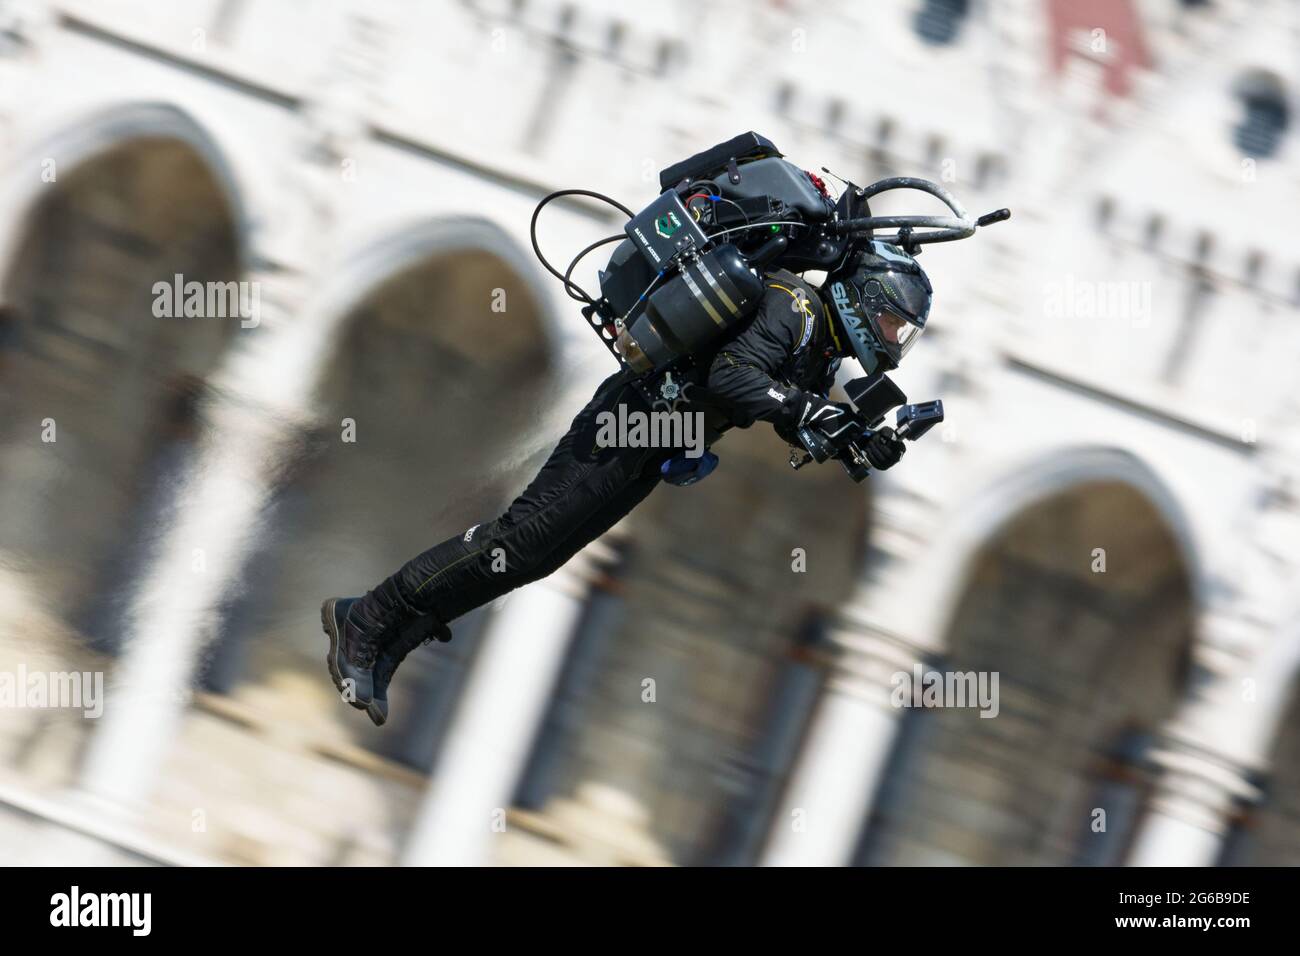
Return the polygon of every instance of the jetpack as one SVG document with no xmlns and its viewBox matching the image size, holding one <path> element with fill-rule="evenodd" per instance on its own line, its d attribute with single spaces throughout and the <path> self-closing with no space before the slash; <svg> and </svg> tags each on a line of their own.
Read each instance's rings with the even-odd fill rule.
<svg viewBox="0 0 1300 956">
<path fill-rule="evenodd" d="M 823 178 L 788 161 L 770 139 L 750 131 L 661 170 L 659 196 L 639 213 L 591 189 L 566 189 L 549 194 L 536 206 L 530 228 L 533 249 L 543 266 L 563 283 L 567 295 L 583 303 L 582 314 L 615 360 L 630 373 L 650 404 L 671 406 L 682 396 L 682 375 L 718 340 L 752 316 L 763 293 L 762 275 L 775 270 L 832 272 L 871 242 L 893 246 L 915 257 L 925 244 L 968 239 L 978 229 L 1010 218 L 1008 208 L 973 218 L 945 187 L 922 178 L 890 177 L 862 187 L 821 169 L 844 187 L 833 197 Z M 561 273 L 544 258 L 536 238 L 537 218 L 548 203 L 567 196 L 583 196 L 609 203 L 628 218 L 621 232 L 588 244 Z M 896 386 L 879 374 L 850 383 L 846 390 L 865 421 L 880 424 L 885 412 L 906 400 Z M 873 216 L 869 207 L 872 198 L 894 189 L 924 192 L 944 203 L 950 215 Z M 900 410 L 898 433 L 914 440 L 943 418 L 941 402 L 929 402 Z M 600 294 L 594 297 L 571 279 L 578 263 L 595 249 L 619 243 L 599 274 Z M 843 464 L 856 481 L 866 474 L 859 454 Z"/>
</svg>

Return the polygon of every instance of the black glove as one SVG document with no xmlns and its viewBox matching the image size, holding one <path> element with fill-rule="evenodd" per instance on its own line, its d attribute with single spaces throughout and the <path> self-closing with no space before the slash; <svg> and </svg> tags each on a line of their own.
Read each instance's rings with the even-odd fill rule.
<svg viewBox="0 0 1300 956">
<path fill-rule="evenodd" d="M 863 452 L 872 468 L 879 471 L 886 470 L 898 462 L 906 451 L 905 442 L 899 438 L 891 427 L 886 426 L 873 433 L 863 448 Z"/>
<path fill-rule="evenodd" d="M 796 433 L 799 441 L 816 462 L 823 462 L 839 453 L 848 443 L 862 433 L 864 424 L 850 405 L 835 402 L 820 400 L 810 402 L 797 426 Z"/>
</svg>

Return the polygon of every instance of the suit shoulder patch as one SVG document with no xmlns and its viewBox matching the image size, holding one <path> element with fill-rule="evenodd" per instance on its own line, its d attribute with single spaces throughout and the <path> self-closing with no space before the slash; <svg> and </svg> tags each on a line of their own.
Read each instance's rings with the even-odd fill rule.
<svg viewBox="0 0 1300 956">
<path fill-rule="evenodd" d="M 811 306 L 809 297 L 803 288 L 770 281 L 767 288 L 778 290 L 788 296 L 790 300 L 790 308 L 792 313 L 801 317 L 802 325 L 799 338 L 794 350 L 798 352 L 806 347 L 811 339 L 815 328 L 816 315 L 814 310 Z"/>
</svg>

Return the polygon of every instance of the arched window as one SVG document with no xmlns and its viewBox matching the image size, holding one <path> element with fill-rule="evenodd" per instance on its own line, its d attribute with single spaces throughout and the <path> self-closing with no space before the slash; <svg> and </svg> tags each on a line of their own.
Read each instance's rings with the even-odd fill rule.
<svg viewBox="0 0 1300 956">
<path fill-rule="evenodd" d="M 1095 220 L 1098 228 L 1104 231 L 1109 227 L 1113 219 L 1115 204 L 1113 198 L 1109 196 L 1103 196 L 1098 201 L 1095 208 Z"/>
<path fill-rule="evenodd" d="M 914 18 L 914 28 L 919 36 L 924 42 L 935 45 L 945 45 L 953 43 L 959 34 L 962 23 L 969 11 L 969 0 L 923 0 Z"/>
<path fill-rule="evenodd" d="M 783 82 L 777 87 L 775 99 L 775 111 L 780 115 L 786 115 L 791 111 L 795 96 L 795 90 L 793 85 L 788 82 Z"/>
<path fill-rule="evenodd" d="M 1234 144 L 1247 156 L 1263 158 L 1276 154 L 1289 123 L 1289 113 L 1284 90 L 1276 79 L 1264 73 L 1251 73 L 1239 80 L 1234 90 L 1241 107 L 1241 117 L 1234 131 Z"/>
</svg>

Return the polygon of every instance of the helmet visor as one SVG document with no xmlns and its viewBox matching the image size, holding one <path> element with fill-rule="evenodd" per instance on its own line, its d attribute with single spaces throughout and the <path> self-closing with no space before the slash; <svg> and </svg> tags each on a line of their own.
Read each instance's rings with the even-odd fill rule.
<svg viewBox="0 0 1300 956">
<path fill-rule="evenodd" d="M 893 360 L 897 364 L 911 347 L 923 330 L 923 325 L 911 318 L 885 305 L 870 316 L 869 320 L 876 338 Z"/>
</svg>

